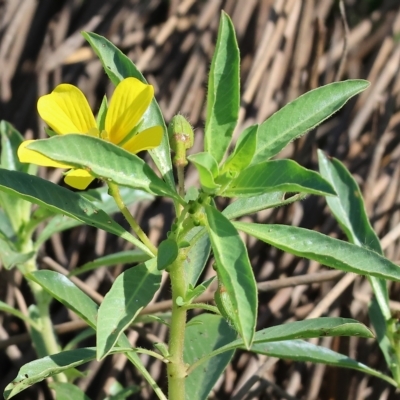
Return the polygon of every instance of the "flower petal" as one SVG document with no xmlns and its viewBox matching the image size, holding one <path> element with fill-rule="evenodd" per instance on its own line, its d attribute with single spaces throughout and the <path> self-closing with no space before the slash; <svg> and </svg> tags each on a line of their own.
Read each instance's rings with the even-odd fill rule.
<svg viewBox="0 0 400 400">
<path fill-rule="evenodd" d="M 135 154 L 141 151 L 151 149 L 156 147 L 160 145 L 163 135 L 163 130 L 161 126 L 155 126 L 138 133 L 125 143 L 121 147 L 130 152 Z"/>
<path fill-rule="evenodd" d="M 17 151 L 17 154 L 20 162 L 25 163 L 29 163 L 38 165 L 43 166 L 59 168 L 71 168 L 71 166 L 55 161 L 45 156 L 40 153 L 26 148 L 26 146 L 35 141 L 33 140 L 28 140 L 21 143 Z"/>
<path fill-rule="evenodd" d="M 77 189 L 82 190 L 86 189 L 91 182 L 95 179 L 88 171 L 81 169 L 73 169 L 68 172 L 65 176 L 64 181 L 66 183 L 70 186 Z"/>
<path fill-rule="evenodd" d="M 125 79 L 118 84 L 111 99 L 105 122 L 105 129 L 109 136 L 110 141 L 115 144 L 119 144 L 132 130 L 138 123 L 146 110 L 150 104 L 154 94 L 154 90 L 152 86 L 143 83 L 137 79 L 131 77 Z"/>
<path fill-rule="evenodd" d="M 97 127 L 95 119 L 85 96 L 77 87 L 69 84 L 60 84 L 50 94 L 40 97 L 37 105 L 38 111 L 42 119 L 58 134 L 77 133 L 87 133 L 92 129 Z"/>
</svg>

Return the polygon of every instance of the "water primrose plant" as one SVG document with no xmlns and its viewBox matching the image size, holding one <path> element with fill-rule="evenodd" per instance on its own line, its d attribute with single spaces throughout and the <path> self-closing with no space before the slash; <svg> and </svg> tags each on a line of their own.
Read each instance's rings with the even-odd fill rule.
<svg viewBox="0 0 400 400">
<path fill-rule="evenodd" d="M 66 391 L 75 398 L 89 398 L 72 384 L 79 374 L 75 368 L 94 359 L 101 360 L 112 354 L 123 353 L 149 384 L 159 399 L 184 400 L 205 399 L 237 350 L 300 361 L 308 361 L 355 369 L 382 379 L 396 387 L 400 385 L 400 349 L 397 321 L 391 316 L 386 280 L 400 281 L 400 268 L 384 257 L 379 242 L 368 220 L 358 186 L 343 164 L 318 152 L 320 173 L 307 169 L 288 159 L 273 159 L 287 144 L 316 126 L 342 107 L 348 100 L 368 87 L 368 81 L 356 80 L 332 83 L 307 93 L 282 108 L 264 122 L 245 128 L 234 145 L 231 138 L 237 124 L 240 104 L 239 73 L 239 54 L 233 26 L 228 16 L 223 13 L 209 75 L 204 145 L 202 152 L 185 156 L 193 141 L 193 132 L 189 123 L 181 116 L 175 116 L 167 130 L 151 87 L 129 59 L 109 41 L 94 33 L 82 33 L 101 61 L 108 76 L 116 88 L 109 105 L 105 97 L 96 120 L 82 92 L 71 84 L 58 85 L 52 93 L 39 99 L 38 111 L 49 127 L 50 139 L 24 141 L 19 133 L 3 120 L 0 127 L 2 141 L 0 181 L 1 224 L 0 251 L 4 268 L 17 267 L 30 285 L 35 301 L 26 315 L 2 302 L 0 308 L 26 321 L 39 359 L 22 366 L 17 376 L 5 389 L 4 398 L 9 399 L 39 381 L 52 377 L 50 386 L 59 396 Z M 306 339 L 327 336 L 358 336 L 369 338 L 374 336 L 366 326 L 352 319 L 322 318 L 293 322 L 256 331 L 257 311 L 257 286 L 245 244 L 239 235 L 239 230 L 279 249 L 330 267 L 367 276 L 375 294 L 370 306 L 371 321 L 391 373 L 387 375 L 331 350 L 309 343 Z M 135 250 L 112 255 L 112 262 L 139 263 L 118 276 L 99 306 L 68 277 L 50 270 L 38 270 L 36 259 L 41 246 L 52 234 L 80 224 L 88 224 L 120 237 L 134 245 Z M 239 217 L 290 203 L 311 194 L 325 196 L 332 212 L 348 238 L 349 243 L 298 227 L 238 222 Z M 169 327 L 169 343 L 156 343 L 153 348 L 132 347 L 124 331 L 139 320 L 139 314 L 160 288 L 162 271 L 169 274 L 172 296 L 172 308 L 168 319 L 156 318 Z M 153 196 L 165 196 L 173 201 L 176 217 L 166 238 L 156 247 L 147 237 L 127 208 L 130 203 Z M 61 349 L 50 321 L 49 305 L 53 297 L 86 322 L 96 339 L 96 347 L 76 348 L 79 339 Z M 107 188 L 74 192 L 35 176 L 35 164 L 67 168 L 66 182 L 74 188 L 85 189 L 94 178 L 104 181 Z M 164 391 L 145 369 L 140 352 L 165 362 L 168 386 Z M 197 170 L 201 187 L 185 189 L 184 169 L 189 161 Z M 215 306 L 195 300 L 211 286 L 216 285 Z M 108 215 L 118 210 L 123 213 L 135 235 L 131 234 Z M 203 269 L 211 256 L 216 275 L 205 282 L 201 281 Z M 157 167 L 156 171 L 135 154 L 148 149 Z M 221 212 L 216 205 L 218 197 L 231 198 L 232 202 Z M 124 398 L 140 387 L 120 389 L 119 398 Z M 188 310 L 203 310 L 188 320 Z M 174 178 L 173 164 L 176 170 L 177 183 Z"/>
</svg>

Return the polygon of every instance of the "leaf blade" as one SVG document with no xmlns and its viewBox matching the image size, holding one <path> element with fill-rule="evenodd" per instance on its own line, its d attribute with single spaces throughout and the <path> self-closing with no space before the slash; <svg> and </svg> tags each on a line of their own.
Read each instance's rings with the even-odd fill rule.
<svg viewBox="0 0 400 400">
<path fill-rule="evenodd" d="M 350 98 L 364 90 L 369 86 L 369 82 L 362 80 L 350 80 L 341 82 L 335 82 L 313 90 L 304 94 L 278 111 L 260 125 L 258 133 L 258 142 L 256 152 L 253 160 L 253 164 L 257 164 L 270 158 L 275 155 L 291 142 L 324 121 L 341 108 Z"/>
</svg>

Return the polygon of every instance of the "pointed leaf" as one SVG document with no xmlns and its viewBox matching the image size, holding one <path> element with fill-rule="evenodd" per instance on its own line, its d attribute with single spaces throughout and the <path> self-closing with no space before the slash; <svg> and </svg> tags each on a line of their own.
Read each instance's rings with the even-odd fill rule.
<svg viewBox="0 0 400 400">
<path fill-rule="evenodd" d="M 373 337 L 372 332 L 364 325 L 353 319 L 324 317 L 320 318 L 286 323 L 261 330 L 256 332 L 254 337 L 253 344 L 258 343 L 263 343 L 289 340 L 294 339 L 316 338 L 330 336 L 355 336 L 367 338 Z M 199 365 L 218 354 L 228 351 L 243 347 L 244 343 L 242 339 L 239 339 L 220 347 L 204 356 Z"/>
<path fill-rule="evenodd" d="M 83 32 L 82 34 L 96 53 L 100 60 L 105 71 L 115 86 L 126 77 L 134 77 L 147 84 L 147 82 L 141 73 L 127 56 L 122 53 L 118 48 L 105 38 L 92 32 Z M 170 154 L 170 150 L 166 126 L 160 109 L 156 100 L 154 98 L 149 107 L 142 118 L 141 131 L 157 125 L 162 126 L 164 134 L 161 144 L 156 148 L 149 151 L 149 152 L 158 168 L 161 172 L 165 180 L 173 191 L 175 191 L 175 183 L 172 170 L 172 164 Z"/>
<path fill-rule="evenodd" d="M 246 215 L 252 214 L 262 210 L 277 207 L 284 205 L 289 204 L 295 201 L 300 200 L 304 197 L 304 195 L 298 194 L 285 199 L 285 192 L 271 192 L 251 197 L 240 198 L 233 202 L 227 207 L 223 210 L 223 214 L 229 219 L 234 219 Z"/>
<path fill-rule="evenodd" d="M 304 94 L 278 111 L 260 125 L 258 133 L 258 139 L 256 152 L 252 162 L 254 164 L 265 161 L 278 153 L 292 141 L 314 128 L 340 109 L 350 98 L 364 90 L 369 86 L 369 82 L 362 80 L 348 80 L 346 81 L 332 83 L 308 92 Z"/>
<path fill-rule="evenodd" d="M 302 228 L 275 224 L 273 225 L 268 225 L 234 222 L 234 226 L 238 229 L 247 233 L 277 248 L 298 256 L 317 261 L 324 265 L 348 272 L 352 272 L 363 275 L 371 275 L 380 278 L 388 279 L 396 281 L 400 281 L 400 267 L 387 259 L 370 250 L 336 239 L 327 236 L 320 233 Z"/>
<path fill-rule="evenodd" d="M 20 163 L 17 154 L 17 150 L 19 146 L 24 140 L 23 136 L 9 123 L 3 120 L 0 123 L 1 147 L 1 167 L 8 170 L 14 170 L 27 173 L 34 173 L 36 169 L 35 167 L 25 163 Z"/>
<path fill-rule="evenodd" d="M 267 161 L 250 167 L 242 171 L 237 178 L 233 179 L 226 189 L 219 195 L 230 197 L 254 196 L 269 192 L 283 191 L 294 192 L 311 193 L 321 195 L 336 195 L 330 184 L 321 177 L 318 173 L 302 167 L 293 160 L 281 160 Z"/>
<path fill-rule="evenodd" d="M 246 247 L 232 223 L 217 210 L 211 206 L 206 206 L 205 209 L 209 226 L 209 234 L 216 263 L 216 267 L 219 283 L 223 285 L 225 294 L 229 299 L 236 317 L 232 321 L 235 327 L 243 339 L 246 346 L 249 347 L 253 339 L 257 313 L 257 290 L 254 276 L 247 252 Z"/>
<path fill-rule="evenodd" d="M 56 213 L 62 213 L 89 225 L 94 226 L 121 237 L 130 242 L 150 255 L 153 255 L 143 244 L 108 216 L 103 210 L 99 209 L 79 194 L 40 178 L 15 171 L 0 170 L 0 190 L 9 193 L 16 195 L 32 203 L 48 208 Z"/>
<path fill-rule="evenodd" d="M 229 171 L 231 173 L 239 172 L 244 169 L 250 165 L 254 154 L 256 149 L 258 125 L 253 125 L 244 130 L 239 137 L 235 147 L 234 151 L 228 158 L 223 165 L 222 173 Z"/>
<path fill-rule="evenodd" d="M 209 236 L 207 234 L 207 230 L 203 227 L 196 227 L 192 229 L 185 235 L 184 239 L 190 243 L 189 249 L 186 254 L 186 257 L 184 261 L 184 268 L 186 275 L 186 280 L 188 284 L 195 286 L 204 269 L 209 257 L 211 248 Z"/>
<path fill-rule="evenodd" d="M 325 364 L 343 368 L 349 368 L 380 378 L 397 387 L 396 382 L 391 378 L 359 362 L 344 355 L 323 347 L 317 346 L 302 340 L 288 340 L 279 342 L 259 343 L 253 344 L 251 351 L 256 353 L 278 358 L 290 360 L 308 362 Z"/>
<path fill-rule="evenodd" d="M 194 164 L 199 174 L 200 181 L 202 188 L 207 192 L 212 193 L 220 186 L 216 184 L 214 179 L 218 176 L 218 166 L 217 162 L 214 158 L 210 153 L 203 152 L 201 153 L 197 153 L 187 157 L 189 161 Z"/>
<path fill-rule="evenodd" d="M 239 68 L 240 60 L 239 51 L 234 29 L 232 22 L 226 13 L 222 12 L 220 22 L 216 46 L 211 65 L 208 83 L 207 108 L 207 113 L 205 131 L 205 150 L 213 156 L 218 164 L 221 161 L 230 143 L 233 132 L 237 122 L 240 103 L 240 83 Z"/>
<path fill-rule="evenodd" d="M 157 259 L 157 269 L 161 271 L 165 269 L 169 266 L 175 261 L 178 256 L 179 249 L 177 244 L 175 240 L 170 239 L 166 239 L 160 243 L 158 250 Z"/>
<path fill-rule="evenodd" d="M 97 359 L 100 360 L 108 354 L 117 341 L 121 334 L 133 321 L 142 309 L 149 303 L 160 286 L 161 282 L 161 275 L 157 268 L 157 263 L 155 257 L 145 263 L 129 269 L 118 276 L 110 290 L 106 295 L 99 308 L 97 320 Z"/>
<path fill-rule="evenodd" d="M 49 157 L 54 160 L 63 162 L 76 168 L 86 169 L 95 177 L 102 178 L 120 185 L 144 190 L 151 194 L 172 197 L 177 197 L 177 194 L 158 177 L 148 164 L 137 156 L 107 141 L 86 135 L 78 134 L 69 134 L 67 135 L 60 135 L 48 139 L 40 140 L 36 140 L 27 146 L 30 150 L 34 150 Z"/>
<path fill-rule="evenodd" d="M 129 264 L 145 262 L 150 258 L 149 255 L 140 250 L 128 250 L 115 253 L 100 257 L 93 261 L 87 263 L 71 271 L 68 276 L 76 276 L 83 273 L 87 272 L 100 267 L 106 267 L 113 266 L 119 264 Z"/>
<path fill-rule="evenodd" d="M 320 149 L 318 152 L 320 173 L 334 188 L 338 196 L 326 199 L 330 209 L 351 243 L 371 249 L 381 255 L 383 254 L 379 239 L 373 229 L 368 218 L 365 208 L 361 192 L 358 185 L 345 166 L 338 160 L 334 158 L 328 159 Z M 386 281 L 371 277 L 371 284 L 373 287 L 375 295 L 383 314 L 387 320 L 391 318 L 391 312 L 389 306 L 389 298 L 387 288 Z"/>
<path fill-rule="evenodd" d="M 5 269 L 10 269 L 17 265 L 23 264 L 34 256 L 35 252 L 34 251 L 26 253 L 22 253 L 16 250 L 12 242 L 11 241 L 0 238 L 0 259 Z"/>
<path fill-rule="evenodd" d="M 209 314 L 203 314 L 193 318 L 190 322 L 196 322 L 196 324 L 190 324 L 187 328 L 185 333 L 184 356 L 184 361 L 190 365 L 207 354 L 229 342 L 236 338 L 236 332 L 220 316 Z M 230 351 L 215 357 L 202 365 L 202 368 L 195 369 L 186 379 L 185 384 L 186 400 L 206 400 L 210 392 L 230 361 L 234 352 Z"/>
<path fill-rule="evenodd" d="M 83 364 L 95 359 L 95 348 L 83 348 L 63 352 L 32 361 L 21 367 L 17 376 L 5 389 L 4 394 L 4 399 L 9 399 L 35 383 L 39 382 L 51 376 L 53 376 L 66 370 Z"/>
</svg>

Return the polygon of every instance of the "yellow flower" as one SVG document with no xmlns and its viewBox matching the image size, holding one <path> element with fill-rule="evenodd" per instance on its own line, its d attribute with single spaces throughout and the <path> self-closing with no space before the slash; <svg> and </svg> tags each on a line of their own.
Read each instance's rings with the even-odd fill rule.
<svg viewBox="0 0 400 400">
<path fill-rule="evenodd" d="M 40 97 L 37 104 L 39 115 L 56 134 L 66 134 L 73 133 L 84 134 L 101 138 L 119 146 L 128 151 L 135 154 L 141 151 L 157 147 L 161 143 L 163 132 L 162 126 L 154 126 L 131 136 L 133 129 L 137 126 L 146 110 L 150 105 L 154 92 L 153 87 L 131 77 L 125 79 L 118 84 L 111 99 L 105 120 L 105 129 L 100 132 L 87 100 L 82 92 L 75 86 L 68 84 L 61 84 L 56 87 L 51 94 Z M 22 143 L 18 150 L 18 157 L 21 162 L 60 168 L 72 168 L 71 166 L 55 161 L 41 154 L 25 147 L 33 140 L 27 140 Z M 85 189 L 94 179 L 87 170 L 79 169 L 72 169 L 66 173 L 65 182 L 76 189 Z"/>
</svg>

